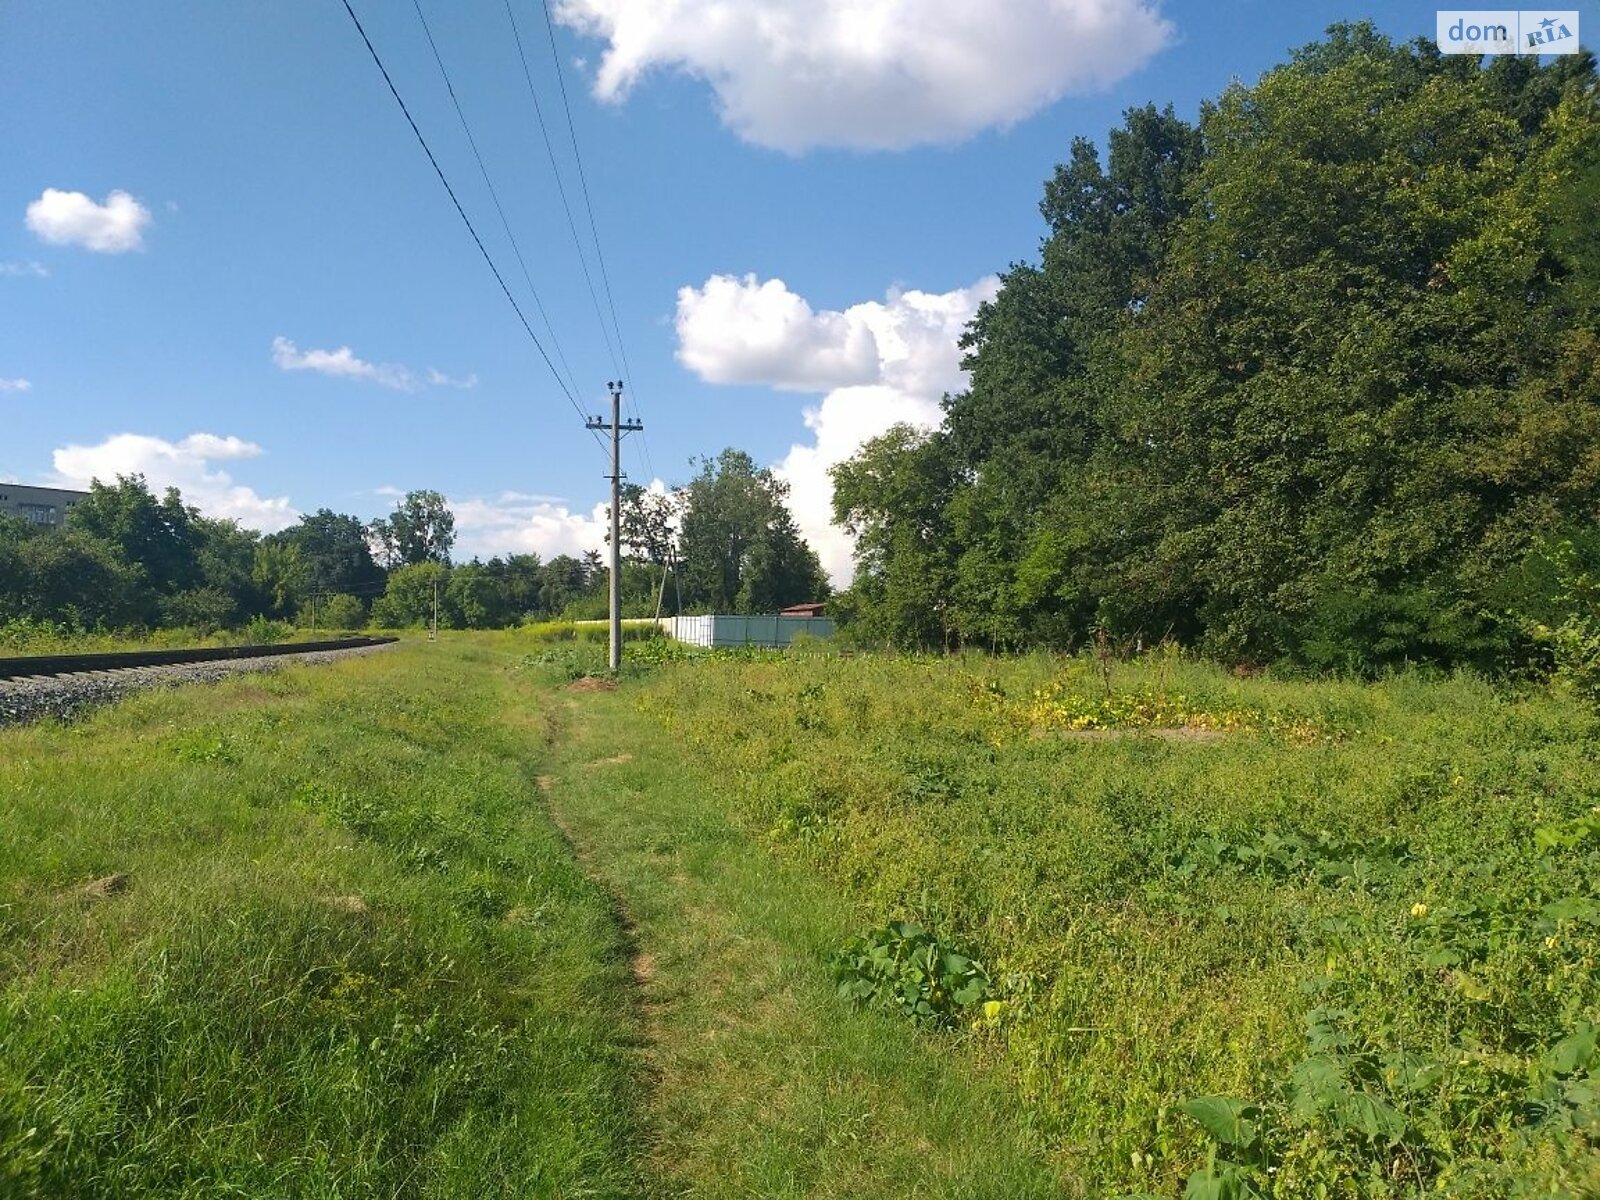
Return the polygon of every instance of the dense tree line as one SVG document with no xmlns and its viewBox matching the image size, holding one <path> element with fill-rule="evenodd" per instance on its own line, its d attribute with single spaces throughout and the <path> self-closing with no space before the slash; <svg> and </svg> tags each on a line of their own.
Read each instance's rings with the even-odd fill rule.
<svg viewBox="0 0 1600 1200">
<path fill-rule="evenodd" d="M 1444 57 L 1428 42 L 1396 46 L 1365 24 L 1338 27 L 1251 86 L 1232 85 L 1191 123 L 1151 106 L 1128 111 L 1104 155 L 1080 138 L 1046 185 L 1041 210 L 1048 227 L 1039 262 L 1013 265 L 965 335 L 970 388 L 946 399 L 943 426 L 930 434 L 898 427 L 834 470 L 836 516 L 858 534 L 857 577 L 842 605 L 868 637 L 913 644 L 1072 645 L 1102 629 L 1129 640 L 1171 637 L 1232 658 L 1367 670 L 1406 660 L 1497 665 L 1525 651 L 1530 622 L 1552 615 L 1554 546 L 1573 547 L 1591 568 L 1600 554 L 1600 239 L 1600 124 L 1594 58 Z"/>
<path fill-rule="evenodd" d="M 171 488 L 158 499 L 140 475 L 118 477 L 114 483 L 93 482 L 87 496 L 69 509 L 64 529 L 34 527 L 17 521 L 0 520 L 0 620 L 18 617 L 84 628 L 190 626 L 206 630 L 236 626 L 256 617 L 287 621 L 308 610 L 312 597 L 344 596 L 332 615 L 354 621 L 353 603 L 364 620 L 366 604 L 384 588 L 386 572 L 373 560 L 371 531 L 358 518 L 324 509 L 305 516 L 290 529 L 267 536 L 241 527 L 235 521 L 206 518 Z"/>
<path fill-rule="evenodd" d="M 84 628 L 235 627 L 257 618 L 315 623 L 324 628 L 424 625 L 435 619 L 448 628 L 498 628 L 533 619 L 603 617 L 608 609 L 608 577 L 600 548 L 579 556 L 518 554 L 452 564 L 456 522 L 443 496 L 430 490 L 409 492 L 388 516 L 370 523 L 322 508 L 283 532 L 266 535 L 202 515 L 171 488 L 159 499 L 139 475 L 93 484 L 87 497 L 69 509 L 65 529 L 46 529 L 0 518 L 0 622 L 20 618 Z M 826 595 L 826 578 L 787 510 L 784 485 L 742 452 L 731 450 L 700 464 L 691 483 L 663 494 L 628 488 L 621 512 L 624 610 L 631 617 L 685 611 L 765 611 Z"/>
</svg>

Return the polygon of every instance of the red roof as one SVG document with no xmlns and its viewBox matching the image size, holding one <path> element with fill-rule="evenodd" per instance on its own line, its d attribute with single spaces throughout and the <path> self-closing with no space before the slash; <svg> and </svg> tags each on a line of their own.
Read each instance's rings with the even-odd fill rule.
<svg viewBox="0 0 1600 1200">
<path fill-rule="evenodd" d="M 825 606 L 823 602 L 813 602 L 794 605 L 780 610 L 779 616 L 811 617 L 820 616 Z"/>
</svg>

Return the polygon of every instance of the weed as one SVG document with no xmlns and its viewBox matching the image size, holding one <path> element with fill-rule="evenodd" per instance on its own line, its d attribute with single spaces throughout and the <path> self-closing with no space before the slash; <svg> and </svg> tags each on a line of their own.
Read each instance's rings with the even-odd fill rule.
<svg viewBox="0 0 1600 1200">
<path fill-rule="evenodd" d="M 831 960 L 830 967 L 839 996 L 859 1006 L 880 1006 L 894 1010 L 924 1025 L 943 1026 L 954 1024 L 963 1011 L 982 1004 L 990 996 L 991 984 L 986 970 L 963 944 L 943 940 L 914 922 L 896 921 L 856 937 Z"/>
</svg>

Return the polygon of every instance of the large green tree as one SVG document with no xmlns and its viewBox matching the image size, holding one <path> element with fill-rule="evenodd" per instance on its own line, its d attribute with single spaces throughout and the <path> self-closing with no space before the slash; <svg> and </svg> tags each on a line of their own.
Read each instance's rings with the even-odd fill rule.
<svg viewBox="0 0 1600 1200">
<path fill-rule="evenodd" d="M 857 581 L 843 603 L 865 640 L 934 647 L 949 640 L 953 615 L 947 609 L 954 573 L 950 550 L 948 506 L 955 487 L 947 439 L 900 424 L 865 444 L 857 455 L 832 468 L 834 520 L 856 538 Z"/>
<path fill-rule="evenodd" d="M 925 643 L 937 629 L 990 644 L 1074 643 L 1101 626 L 1131 638 L 1173 635 L 1233 656 L 1368 670 L 1407 660 L 1495 664 L 1523 646 L 1522 566 L 1545 542 L 1596 521 L 1600 504 L 1600 398 L 1596 370 L 1597 241 L 1593 207 L 1600 184 L 1600 129 L 1592 57 L 1478 60 L 1442 56 L 1426 42 L 1398 47 L 1367 25 L 1339 26 L 1251 86 L 1236 84 L 1203 109 L 1198 127 L 1150 107 L 1134 109 L 1111 135 L 1107 160 L 1081 139 L 1044 189 L 1047 232 L 1038 263 L 1014 265 L 966 334 L 970 388 L 947 399 L 944 426 L 930 437 L 879 439 L 836 473 L 838 514 L 862 534 L 849 610 L 870 629 Z"/>
<path fill-rule="evenodd" d="M 384 572 L 374 559 L 368 529 L 357 517 L 323 508 L 311 514 L 303 515 L 297 524 L 274 536 L 278 542 L 295 548 L 298 562 L 304 573 L 303 587 L 324 592 L 346 593 L 369 598 L 382 587 Z M 415 519 L 420 507 L 409 510 L 401 520 L 406 529 Z M 393 533 L 394 521 L 392 517 L 387 525 Z"/>
<path fill-rule="evenodd" d="M 699 472 L 684 489 L 678 552 L 685 606 L 718 612 L 772 611 L 787 605 L 826 597 L 829 585 L 814 551 L 804 542 L 786 506 L 787 485 L 766 468 L 757 468 L 749 454 L 729 447 L 715 459 L 702 460 Z"/>
<path fill-rule="evenodd" d="M 455 520 L 442 493 L 430 490 L 409 491 L 387 518 L 380 518 L 372 523 L 370 530 L 373 539 L 381 548 L 387 567 L 428 563 L 448 564 L 455 539 Z"/>
<path fill-rule="evenodd" d="M 203 581 L 199 558 L 202 541 L 198 510 L 184 504 L 177 488 L 168 488 L 160 500 L 154 496 L 142 475 L 119 475 L 114 484 L 92 481 L 89 494 L 68 510 L 67 527 L 115 547 L 123 561 L 139 565 L 154 592 L 163 596 L 197 586 Z"/>
</svg>

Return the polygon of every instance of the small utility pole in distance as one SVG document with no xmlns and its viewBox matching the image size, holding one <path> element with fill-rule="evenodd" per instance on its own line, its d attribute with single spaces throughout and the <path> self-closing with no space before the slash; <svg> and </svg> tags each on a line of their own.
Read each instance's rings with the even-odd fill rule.
<svg viewBox="0 0 1600 1200">
<path fill-rule="evenodd" d="M 431 626 L 428 641 L 436 641 L 438 636 L 439 585 L 437 578 L 433 582 L 433 609 Z"/>
<path fill-rule="evenodd" d="M 599 416 L 587 419 L 586 428 L 593 430 L 609 430 L 611 435 L 611 452 L 610 545 L 609 615 L 610 621 L 609 652 L 609 670 L 613 675 L 620 671 L 622 642 L 621 621 L 620 486 L 623 476 L 620 466 L 620 440 L 625 433 L 641 431 L 644 425 L 637 421 L 621 422 L 622 381 L 610 381 L 607 386 L 610 390 L 612 409 L 609 425 Z"/>
</svg>

